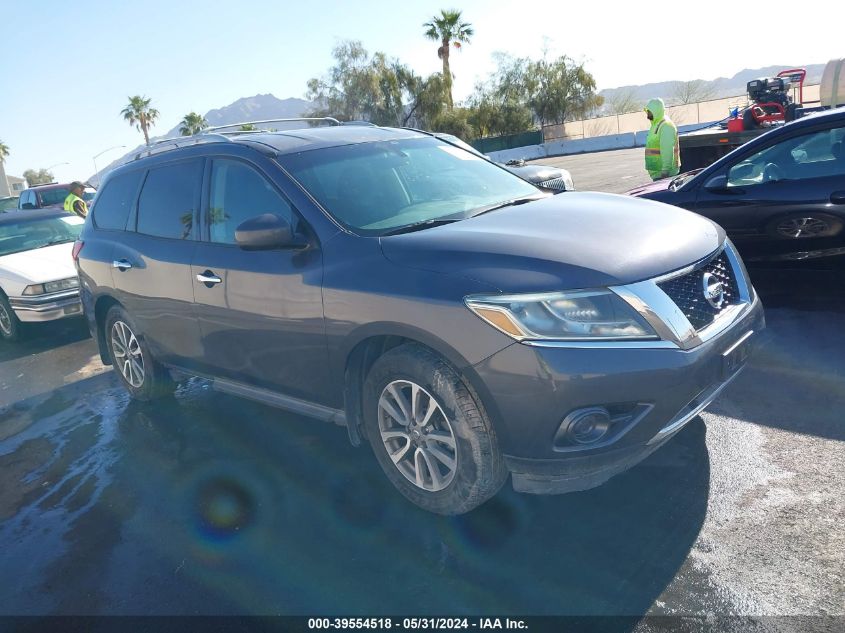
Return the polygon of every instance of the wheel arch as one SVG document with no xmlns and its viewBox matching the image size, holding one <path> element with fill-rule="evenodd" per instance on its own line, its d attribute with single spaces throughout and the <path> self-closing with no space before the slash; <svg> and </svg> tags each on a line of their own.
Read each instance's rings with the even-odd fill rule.
<svg viewBox="0 0 845 633">
<path fill-rule="evenodd" d="M 358 330 L 355 336 L 349 336 L 340 356 L 343 362 L 341 373 L 344 403 L 348 429 L 352 443 L 357 446 L 364 437 L 362 396 L 365 378 L 376 360 L 388 351 L 403 344 L 414 344 L 428 349 L 442 358 L 449 364 L 486 412 L 494 429 L 499 427 L 500 414 L 492 396 L 471 363 L 449 344 L 425 331 L 401 324 L 390 323 L 386 324 L 372 324 Z"/>
</svg>

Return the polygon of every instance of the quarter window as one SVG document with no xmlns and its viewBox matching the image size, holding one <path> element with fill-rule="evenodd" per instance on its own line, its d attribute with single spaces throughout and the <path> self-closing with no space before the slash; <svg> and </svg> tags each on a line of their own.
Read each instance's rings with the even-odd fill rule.
<svg viewBox="0 0 845 633">
<path fill-rule="evenodd" d="M 148 235 L 176 239 L 193 239 L 194 219 L 201 179 L 201 161 L 188 161 L 162 166 L 149 171 L 139 198 L 138 208 L 137 231 Z M 99 207 L 99 200 L 95 206 Z"/>
<path fill-rule="evenodd" d="M 292 209 L 290 205 L 260 173 L 243 162 L 221 159 L 213 162 L 208 214 L 209 238 L 211 242 L 223 244 L 235 244 L 235 232 L 237 227 L 246 220 L 262 214 L 271 213 L 283 218 L 294 226 Z"/>
<path fill-rule="evenodd" d="M 93 213 L 94 224 L 100 229 L 124 230 L 132 207 L 135 202 L 143 171 L 136 171 L 117 176 L 109 180 L 105 187 L 99 194 Z"/>
</svg>

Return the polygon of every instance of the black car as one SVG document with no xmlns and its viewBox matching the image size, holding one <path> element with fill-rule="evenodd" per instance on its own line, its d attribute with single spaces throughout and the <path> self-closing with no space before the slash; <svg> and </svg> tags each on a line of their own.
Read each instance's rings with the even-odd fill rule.
<svg viewBox="0 0 845 633">
<path fill-rule="evenodd" d="M 686 211 L 624 196 L 575 192 L 556 196 L 543 192 L 494 163 L 430 135 L 399 129 L 339 126 L 270 133 L 198 136 L 151 149 L 108 174 L 75 248 L 84 311 L 102 356 L 135 399 L 147 400 L 173 390 L 173 376 L 197 375 L 209 378 L 215 388 L 346 426 L 353 445 L 367 440 L 387 477 L 409 500 L 430 511 L 451 514 L 468 511 L 493 495 L 510 475 L 517 491 L 556 494 L 593 487 L 644 459 L 698 415 L 738 373 L 765 325 L 759 300 L 732 245 L 717 224 Z"/>
<path fill-rule="evenodd" d="M 805 117 L 775 129 L 743 145 L 705 169 L 687 173 L 633 190 L 629 194 L 686 208 L 709 218 L 723 227 L 747 261 L 777 261 L 810 259 L 845 255 L 845 114 L 845 107 Z"/>
</svg>

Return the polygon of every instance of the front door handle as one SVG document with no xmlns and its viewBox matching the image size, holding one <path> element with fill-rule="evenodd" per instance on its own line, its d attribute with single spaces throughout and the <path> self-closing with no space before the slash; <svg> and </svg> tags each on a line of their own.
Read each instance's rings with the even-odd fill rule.
<svg viewBox="0 0 845 633">
<path fill-rule="evenodd" d="M 836 204 L 845 204 L 845 191 L 836 191 L 831 194 L 830 199 L 831 203 Z"/>
<path fill-rule="evenodd" d="M 211 271 L 207 270 L 200 274 L 197 274 L 196 279 L 200 282 L 205 284 L 209 288 L 216 284 L 222 283 L 222 279 Z"/>
<path fill-rule="evenodd" d="M 118 269 L 121 271 L 125 271 L 133 267 L 131 263 L 126 259 L 122 259 L 118 260 L 113 260 L 113 268 Z"/>
</svg>

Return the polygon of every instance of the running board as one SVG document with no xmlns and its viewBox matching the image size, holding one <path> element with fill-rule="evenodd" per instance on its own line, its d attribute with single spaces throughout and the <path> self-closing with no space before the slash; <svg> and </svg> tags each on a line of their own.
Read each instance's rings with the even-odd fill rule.
<svg viewBox="0 0 845 633">
<path fill-rule="evenodd" d="M 347 426 L 345 411 L 317 404 L 257 387 L 220 378 L 213 378 L 212 383 L 213 389 L 221 392 L 243 397 L 295 413 L 333 423 L 342 426 Z"/>
</svg>

